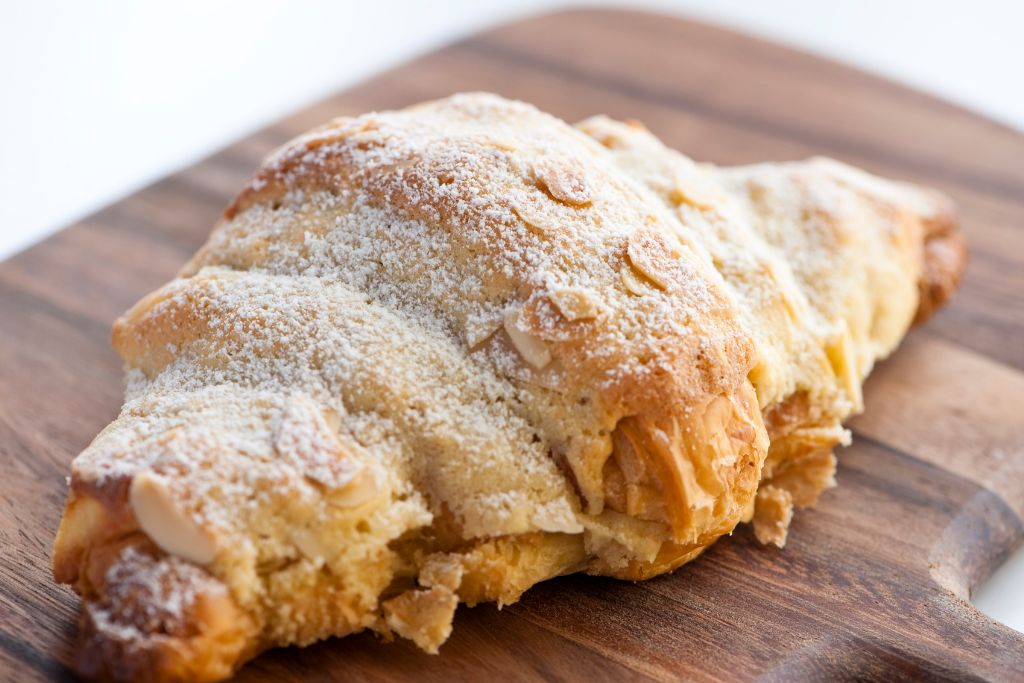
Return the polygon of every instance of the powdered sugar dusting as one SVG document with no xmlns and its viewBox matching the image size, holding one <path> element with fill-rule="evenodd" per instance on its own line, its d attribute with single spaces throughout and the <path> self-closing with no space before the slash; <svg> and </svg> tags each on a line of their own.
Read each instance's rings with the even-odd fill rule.
<svg viewBox="0 0 1024 683">
<path fill-rule="evenodd" d="M 105 599 L 87 605 L 88 615 L 96 629 L 107 637 L 125 643 L 135 643 L 168 637 L 183 636 L 191 628 L 189 614 L 199 593 L 211 596 L 225 595 L 224 587 L 199 568 L 173 557 L 160 560 L 129 546 L 108 569 L 104 578 L 106 589 Z"/>
<path fill-rule="evenodd" d="M 465 540 L 547 531 L 582 533 L 581 515 L 602 511 L 602 464 L 612 447 L 608 435 L 622 417 L 654 409 L 685 415 L 709 393 L 727 393 L 743 380 L 752 362 L 750 344 L 710 258 L 684 240 L 678 216 L 620 167 L 599 143 L 527 105 L 475 94 L 407 110 L 338 121 L 275 153 L 179 278 L 141 302 L 118 323 L 114 340 L 129 369 L 123 414 L 74 463 L 73 485 L 118 504 L 128 481 L 146 469 L 166 480 L 173 509 L 216 539 L 217 556 L 208 568 L 243 606 L 268 605 L 282 611 L 273 628 L 295 628 L 286 591 L 275 600 L 277 573 L 311 577 L 323 568 L 370 606 L 388 583 L 389 544 L 447 515 Z M 367 471 L 372 492 L 351 510 L 336 495 Z M 633 292 L 622 283 L 623 268 L 635 270 L 641 285 Z M 573 469 L 571 484 L 559 464 Z"/>
<path fill-rule="evenodd" d="M 157 559 L 126 545 L 86 614 L 108 639 L 126 642 L 179 633 L 199 592 L 224 590 L 255 624 L 262 642 L 298 643 L 375 625 L 381 593 L 415 577 L 425 557 L 471 551 L 479 538 L 547 539 L 556 534 L 594 562 L 590 571 L 625 572 L 632 561 L 655 562 L 665 538 L 690 543 L 738 521 L 755 486 L 766 443 L 748 377 L 763 408 L 801 391 L 816 407 L 813 445 L 827 448 L 837 439 L 838 421 L 858 407 L 860 378 L 899 338 L 913 310 L 914 263 L 899 263 L 885 240 L 913 241 L 913 222 L 901 221 L 899 190 L 875 192 L 874 181 L 821 161 L 805 166 L 715 170 L 670 152 L 639 128 L 596 118 L 574 129 L 526 104 L 470 93 L 404 110 L 337 120 L 288 144 L 270 157 L 178 279 L 141 301 L 118 322 L 113 338 L 128 367 L 123 413 L 73 463 L 72 497 L 93 497 L 116 518 L 115 532 L 146 548 L 127 498 L 133 482 L 158 482 L 150 529 L 189 530 L 215 547 L 191 556 L 204 570 L 171 556 Z M 639 441 L 609 456 L 629 419 Z M 568 553 L 552 573 L 577 569 L 585 559 Z M 712 483 L 697 481 L 701 459 L 710 459 Z"/>
</svg>

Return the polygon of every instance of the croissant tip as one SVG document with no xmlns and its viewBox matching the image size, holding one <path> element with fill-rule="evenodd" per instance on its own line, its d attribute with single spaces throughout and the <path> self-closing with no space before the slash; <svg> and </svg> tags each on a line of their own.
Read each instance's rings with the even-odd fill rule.
<svg viewBox="0 0 1024 683">
<path fill-rule="evenodd" d="M 919 304 L 914 323 L 918 324 L 928 319 L 951 298 L 962 282 L 968 261 L 968 248 L 960 227 L 959 217 L 955 204 L 947 195 L 937 193 L 933 213 L 922 217 L 924 230 L 923 257 L 923 267 L 919 287 Z"/>
</svg>

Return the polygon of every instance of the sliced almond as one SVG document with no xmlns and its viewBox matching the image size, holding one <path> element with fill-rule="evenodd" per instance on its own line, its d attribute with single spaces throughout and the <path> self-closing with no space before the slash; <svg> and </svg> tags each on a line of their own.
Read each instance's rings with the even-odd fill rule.
<svg viewBox="0 0 1024 683">
<path fill-rule="evenodd" d="M 625 147 L 626 140 L 623 134 L 623 129 L 627 127 L 620 123 L 611 120 L 604 116 L 599 115 L 591 117 L 574 125 L 575 127 L 605 147 L 611 149 Z"/>
<path fill-rule="evenodd" d="M 321 414 L 323 419 L 329 430 L 332 434 L 336 434 L 340 430 L 341 426 L 344 409 L 343 407 L 341 412 L 332 407 L 326 407 Z"/>
<path fill-rule="evenodd" d="M 545 344 L 545 348 L 550 348 L 549 344 L 577 340 L 589 334 L 589 326 L 574 323 L 570 318 L 572 311 L 566 302 L 567 315 L 561 312 L 551 297 L 552 289 L 537 293 L 526 300 L 518 311 L 518 316 L 515 322 L 517 329 L 535 337 Z M 558 290 L 563 287 L 553 286 Z"/>
<path fill-rule="evenodd" d="M 706 211 L 714 208 L 717 197 L 716 193 L 708 179 L 701 175 L 697 168 L 688 173 L 677 175 L 673 178 L 672 188 L 669 193 L 670 199 L 676 206 L 685 205 L 692 206 L 702 211 Z"/>
<path fill-rule="evenodd" d="M 637 231 L 630 236 L 627 245 L 627 260 L 636 272 L 659 289 L 664 290 L 668 289 L 672 282 L 671 278 L 667 272 L 669 261 L 677 256 L 660 233 L 646 228 Z"/>
<path fill-rule="evenodd" d="M 513 345 L 524 360 L 537 369 L 542 369 L 550 363 L 552 358 L 549 350 L 540 338 L 521 329 L 518 325 L 518 310 L 509 310 L 504 319 L 504 327 Z"/>
<path fill-rule="evenodd" d="M 516 214 L 527 226 L 533 232 L 539 234 L 543 234 L 555 231 L 557 228 L 553 217 L 543 213 L 537 208 L 525 202 L 518 202 L 511 207 Z"/>
<path fill-rule="evenodd" d="M 319 565 L 328 559 L 326 550 L 323 545 L 319 537 L 312 531 L 306 527 L 296 526 L 288 531 L 289 538 L 302 555 L 311 561 Z"/>
<path fill-rule="evenodd" d="M 589 319 L 597 317 L 600 311 L 600 303 L 595 293 L 587 288 L 577 287 L 566 287 L 552 291 L 549 295 L 550 300 L 566 320 L 573 321 L 584 319 Z"/>
<path fill-rule="evenodd" d="M 159 547 L 168 553 L 200 565 L 208 564 L 217 556 L 216 538 L 179 507 L 166 479 L 146 469 L 135 475 L 129 489 L 129 504 L 140 527 Z"/>
<path fill-rule="evenodd" d="M 502 326 L 502 319 L 499 314 L 492 317 L 485 317 L 481 316 L 468 318 L 463 327 L 463 336 L 467 346 L 472 351 L 478 348 L 495 334 Z"/>
<path fill-rule="evenodd" d="M 516 151 L 519 147 L 519 146 L 515 139 L 509 136 L 498 134 L 491 134 L 485 137 L 485 144 L 507 151 Z"/>
<path fill-rule="evenodd" d="M 377 497 L 381 490 L 377 476 L 368 468 L 364 468 L 344 486 L 331 491 L 328 499 L 331 504 L 339 507 L 348 508 L 358 507 Z"/>
<path fill-rule="evenodd" d="M 629 293 L 638 296 L 643 296 L 649 294 L 655 289 L 654 285 L 650 283 L 637 272 L 628 261 L 623 263 L 620 269 L 620 276 L 624 286 Z"/>
<path fill-rule="evenodd" d="M 561 202 L 574 206 L 582 206 L 592 203 L 592 194 L 582 168 L 571 164 L 546 160 L 536 165 L 535 170 L 538 180 L 552 197 Z"/>
<path fill-rule="evenodd" d="M 279 455 L 297 469 L 303 476 L 321 486 L 330 489 L 344 488 L 364 469 L 364 465 L 344 448 L 337 435 L 337 430 L 330 427 L 319 405 L 313 399 L 301 394 L 295 394 L 288 399 L 274 436 L 274 445 Z"/>
</svg>

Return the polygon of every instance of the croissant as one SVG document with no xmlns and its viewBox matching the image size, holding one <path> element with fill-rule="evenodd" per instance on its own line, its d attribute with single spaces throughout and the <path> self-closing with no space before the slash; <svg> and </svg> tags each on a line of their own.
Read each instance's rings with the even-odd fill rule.
<svg viewBox="0 0 1024 683">
<path fill-rule="evenodd" d="M 809 505 L 834 482 L 834 447 L 850 440 L 841 422 L 862 408 L 861 384 L 875 361 L 891 352 L 908 329 L 949 298 L 961 278 L 966 253 L 950 200 L 937 192 L 884 180 L 828 159 L 727 168 L 699 164 L 665 147 L 640 125 L 596 117 L 572 127 L 530 106 L 487 94 L 464 94 L 398 111 L 338 119 L 289 143 L 267 159 L 201 249 L 173 281 L 135 304 L 114 326 L 113 341 L 127 368 L 123 412 L 73 461 L 69 496 L 54 546 L 53 574 L 83 597 L 77 667 L 86 676 L 118 680 L 219 681 L 264 649 L 372 629 L 385 637 L 401 636 L 432 653 L 447 639 L 458 603 L 511 603 L 536 582 L 574 571 L 639 580 L 673 570 L 748 520 L 759 540 L 782 546 L 794 507 Z"/>
</svg>

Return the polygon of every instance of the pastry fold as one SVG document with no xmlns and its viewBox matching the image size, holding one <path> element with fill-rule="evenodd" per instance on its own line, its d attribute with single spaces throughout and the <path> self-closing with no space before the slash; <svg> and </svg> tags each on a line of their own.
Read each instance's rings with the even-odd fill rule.
<svg viewBox="0 0 1024 683">
<path fill-rule="evenodd" d="M 572 127 L 527 105 L 485 94 L 464 94 L 398 111 L 338 119 L 295 140 L 268 158 L 200 250 L 173 281 L 142 300 L 115 323 L 113 339 L 129 377 L 123 411 L 73 463 L 69 498 L 54 547 L 54 575 L 83 596 L 79 669 L 86 676 L 119 680 L 221 680 L 263 649 L 367 630 L 408 638 L 432 653 L 447 639 L 458 603 L 513 602 L 534 583 L 574 571 L 639 580 L 673 570 L 743 522 L 752 521 L 758 540 L 783 545 L 793 508 L 811 504 L 834 480 L 834 447 L 850 439 L 841 422 L 862 408 L 861 384 L 876 360 L 892 352 L 908 328 L 946 300 L 960 280 L 966 253 L 949 200 L 937 192 L 880 179 L 828 159 L 728 168 L 698 164 L 664 146 L 639 125 L 595 117 Z"/>
</svg>

